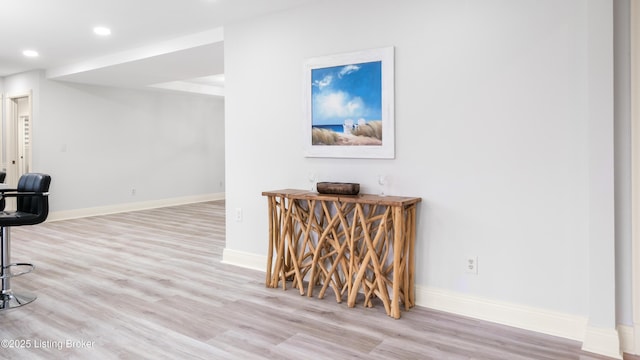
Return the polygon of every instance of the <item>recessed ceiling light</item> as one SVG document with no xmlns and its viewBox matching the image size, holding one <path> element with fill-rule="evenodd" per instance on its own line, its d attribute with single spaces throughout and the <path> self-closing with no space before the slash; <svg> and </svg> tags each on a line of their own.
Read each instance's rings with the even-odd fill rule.
<svg viewBox="0 0 640 360">
<path fill-rule="evenodd" d="M 99 26 L 93 28 L 94 33 L 101 36 L 107 36 L 111 34 L 111 30 L 110 29 L 106 27 Z"/>
<path fill-rule="evenodd" d="M 38 57 L 39 55 L 39 53 L 37 51 L 33 50 L 24 50 L 23 53 L 24 56 L 29 57 Z"/>
</svg>

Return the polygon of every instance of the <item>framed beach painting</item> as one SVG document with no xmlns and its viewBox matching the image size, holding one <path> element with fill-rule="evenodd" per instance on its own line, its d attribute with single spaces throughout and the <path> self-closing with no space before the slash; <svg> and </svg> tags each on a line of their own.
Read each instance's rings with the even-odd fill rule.
<svg viewBox="0 0 640 360">
<path fill-rule="evenodd" d="M 394 112 L 394 47 L 387 47 L 350 53 L 313 58 L 306 61 L 304 66 L 305 136 L 305 156 L 310 157 L 360 158 L 376 158 L 391 159 L 395 157 Z"/>
</svg>

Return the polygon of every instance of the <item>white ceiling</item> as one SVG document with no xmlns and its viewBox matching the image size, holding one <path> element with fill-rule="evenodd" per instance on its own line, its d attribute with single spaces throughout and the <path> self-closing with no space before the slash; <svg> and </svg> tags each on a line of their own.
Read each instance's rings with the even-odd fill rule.
<svg viewBox="0 0 640 360">
<path fill-rule="evenodd" d="M 37 69 L 44 69 L 49 79 L 83 83 L 134 88 L 151 86 L 157 88 L 174 89 L 220 95 L 222 83 L 219 78 L 209 78 L 224 73 L 223 28 L 226 24 L 310 3 L 312 0 L 64 0 L 14 0 L 0 2 L 0 77 Z M 96 26 L 107 26 L 113 31 L 106 39 L 95 35 L 92 30 Z M 21 52 L 26 49 L 38 50 L 40 56 L 32 59 L 24 57 Z"/>
</svg>

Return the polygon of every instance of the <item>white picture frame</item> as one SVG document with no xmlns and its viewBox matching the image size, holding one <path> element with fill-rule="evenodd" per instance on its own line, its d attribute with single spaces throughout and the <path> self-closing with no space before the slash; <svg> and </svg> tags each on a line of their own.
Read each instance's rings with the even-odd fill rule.
<svg viewBox="0 0 640 360">
<path fill-rule="evenodd" d="M 355 52 L 325 56 L 308 59 L 304 65 L 304 148 L 306 157 L 395 159 L 394 79 L 394 47 L 385 47 Z"/>
</svg>

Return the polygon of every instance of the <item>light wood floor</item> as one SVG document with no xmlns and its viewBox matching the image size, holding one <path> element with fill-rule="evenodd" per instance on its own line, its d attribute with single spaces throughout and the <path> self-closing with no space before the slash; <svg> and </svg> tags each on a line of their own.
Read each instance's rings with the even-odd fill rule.
<svg viewBox="0 0 640 360">
<path fill-rule="evenodd" d="M 14 279 L 12 288 L 33 291 L 40 296 L 35 302 L 24 307 L 0 313 L 0 359 L 365 359 L 604 359 L 581 352 L 579 343 L 416 307 L 395 320 L 386 315 L 382 306 L 367 309 L 359 305 L 351 310 L 328 295 L 323 299 L 301 297 L 296 291 L 264 288 L 264 273 L 240 268 L 220 263 L 224 242 L 224 202 L 212 202 L 184 206 L 48 223 L 13 229 L 12 257 L 14 261 L 33 261 L 37 267 L 34 273 Z M 6 348 L 8 344 L 21 348 Z"/>
</svg>

